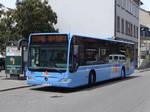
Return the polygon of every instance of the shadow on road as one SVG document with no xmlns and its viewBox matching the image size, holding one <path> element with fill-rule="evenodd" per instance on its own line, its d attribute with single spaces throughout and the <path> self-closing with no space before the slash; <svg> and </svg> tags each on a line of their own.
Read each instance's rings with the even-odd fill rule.
<svg viewBox="0 0 150 112">
<path fill-rule="evenodd" d="M 64 93 L 71 93 L 76 92 L 83 91 L 87 90 L 86 91 L 90 90 L 88 91 L 95 89 L 111 85 L 121 82 L 137 78 L 142 77 L 140 76 L 131 76 L 124 79 L 120 79 L 120 78 L 104 81 L 100 82 L 95 84 L 96 85 L 90 86 L 84 86 L 71 89 L 72 88 L 67 88 L 53 87 L 45 87 L 31 88 L 31 90 L 39 91 L 48 92 Z"/>
</svg>

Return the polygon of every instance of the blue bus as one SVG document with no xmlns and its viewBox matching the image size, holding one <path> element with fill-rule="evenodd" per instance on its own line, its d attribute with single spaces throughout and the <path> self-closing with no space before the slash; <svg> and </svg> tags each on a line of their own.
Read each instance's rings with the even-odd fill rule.
<svg viewBox="0 0 150 112">
<path fill-rule="evenodd" d="M 129 42 L 115 40 L 109 37 L 108 38 L 92 37 L 88 36 L 76 35 L 70 33 L 66 34 L 60 33 L 34 33 L 30 35 L 29 39 L 28 52 L 28 61 L 26 74 L 27 78 L 27 83 L 30 85 L 52 86 L 59 87 L 63 87 L 72 88 L 81 86 L 86 85 L 93 85 L 94 83 L 119 77 L 124 78 L 128 76 L 134 72 L 134 59 L 135 55 L 134 51 L 134 44 Z"/>
</svg>

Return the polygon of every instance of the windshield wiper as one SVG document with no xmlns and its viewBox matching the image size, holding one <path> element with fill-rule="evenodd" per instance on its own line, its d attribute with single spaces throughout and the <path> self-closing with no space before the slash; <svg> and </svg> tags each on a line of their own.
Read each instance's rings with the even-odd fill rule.
<svg viewBox="0 0 150 112">
<path fill-rule="evenodd" d="M 58 71 L 56 72 L 62 73 L 62 71 L 57 68 L 53 68 L 51 69 Z"/>
<path fill-rule="evenodd" d="M 54 70 L 60 73 L 63 73 L 63 71 L 58 69 L 59 68 L 56 68 L 52 67 L 54 68 L 44 67 L 29 67 L 29 69 L 36 70 L 40 70 L 45 71 Z"/>
<path fill-rule="evenodd" d="M 52 64 L 51 62 L 52 67 L 56 67 L 55 68 L 51 68 L 47 67 L 47 69 L 53 69 L 60 73 L 62 73 L 62 71 L 57 68 L 59 66 L 55 65 L 57 64 L 53 62 Z"/>
</svg>

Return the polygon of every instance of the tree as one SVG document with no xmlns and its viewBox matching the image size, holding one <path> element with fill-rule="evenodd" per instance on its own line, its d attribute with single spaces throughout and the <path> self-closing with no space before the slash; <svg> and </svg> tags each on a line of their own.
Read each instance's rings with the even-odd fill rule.
<svg viewBox="0 0 150 112">
<path fill-rule="evenodd" d="M 14 11 L 12 10 L 9 10 L 5 11 L 1 11 L 0 24 L 0 47 L 4 47 L 5 43 L 8 41 L 12 40 L 12 41 L 17 39 L 18 37 L 17 33 L 16 32 L 15 23 L 13 18 L 12 15 Z"/>
<path fill-rule="evenodd" d="M 49 5 L 47 0 L 16 0 L 16 9 L 11 9 L 7 8 L 1 4 L 0 5 L 0 45 L 1 49 L 2 47 L 4 48 L 5 43 L 9 41 L 19 40 L 21 38 L 26 38 L 28 37 L 30 33 L 37 32 L 58 32 L 58 29 L 54 29 L 56 28 L 54 27 L 57 22 L 57 17 L 56 13 L 52 10 L 51 6 Z"/>
<path fill-rule="evenodd" d="M 57 22 L 57 17 L 56 13 L 52 10 L 50 5 L 48 5 L 48 1 L 46 0 L 43 1 L 43 2 L 40 0 L 22 0 L 21 2 L 18 0 L 17 0 L 16 4 L 16 8 L 13 18 L 14 16 L 15 23 L 16 21 L 16 25 L 17 33 L 21 36 L 26 38 L 28 37 L 30 33 L 37 32 L 58 32 L 58 30 L 54 28 L 54 26 Z"/>
<path fill-rule="evenodd" d="M 57 17 L 56 13 L 52 10 L 51 6 L 49 5 L 47 0 L 42 0 L 44 1 L 38 0 L 21 0 L 21 2 L 18 0 L 16 2 L 16 9 L 8 9 L 4 11 L 4 10 L 1 10 L 2 7 L 2 9 L 5 7 L 1 4 L 0 4 L 0 43 L 12 40 L 14 40 L 25 37 L 28 37 L 30 33 L 37 32 L 58 32 L 58 29 L 54 29 L 56 28 L 54 27 L 57 22 Z"/>
</svg>

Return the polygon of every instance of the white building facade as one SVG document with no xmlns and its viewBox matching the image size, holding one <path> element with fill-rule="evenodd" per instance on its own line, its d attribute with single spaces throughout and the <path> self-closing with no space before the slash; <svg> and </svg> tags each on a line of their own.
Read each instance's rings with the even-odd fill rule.
<svg viewBox="0 0 150 112">
<path fill-rule="evenodd" d="M 140 15 L 139 13 L 140 17 L 140 24 L 149 28 L 150 28 L 150 11 L 144 10 L 145 9 L 140 9 Z"/>
<path fill-rule="evenodd" d="M 136 58 L 137 58 L 139 35 L 139 9 L 142 2 L 139 0 L 49 0 L 50 5 L 51 5 L 53 10 L 57 13 L 58 17 L 58 23 L 56 26 L 59 30 L 59 32 L 70 32 L 75 34 L 90 35 L 98 37 L 112 37 L 115 39 L 133 42 L 136 44 Z"/>
<path fill-rule="evenodd" d="M 77 34 L 89 35 L 100 36 L 109 36 L 113 37 L 117 39 L 121 39 L 137 43 L 138 42 L 139 18 L 139 7 L 141 2 L 138 0 L 102 0 L 104 1 L 96 0 L 49 0 L 50 5 L 51 5 L 53 10 L 57 13 L 58 17 L 58 23 L 56 27 L 59 28 L 60 33 L 61 32 L 69 32 Z"/>
<path fill-rule="evenodd" d="M 145 9 L 140 9 L 140 15 L 139 13 L 140 17 L 140 67 L 143 68 L 141 67 L 145 68 L 150 66 L 150 11 L 144 10 Z"/>
<path fill-rule="evenodd" d="M 116 27 L 116 31 L 115 38 L 121 40 L 129 41 L 135 43 L 135 53 L 136 65 L 139 66 L 140 56 L 140 30 L 139 17 L 139 13 L 140 5 L 143 3 L 139 0 L 116 0 L 116 6 L 115 4 L 116 10 L 116 17 L 115 15 L 116 19 L 116 23 L 115 21 Z"/>
<path fill-rule="evenodd" d="M 115 1 L 113 0 L 106 0 L 102 2 L 99 0 L 58 0 L 49 0 L 49 2 L 55 12 L 57 13 L 58 17 L 58 22 L 57 27 L 58 27 L 60 32 L 69 32 L 77 34 L 87 35 L 102 36 L 114 36 L 114 21 L 115 12 L 114 14 L 115 8 Z M 107 4 L 107 8 L 106 6 Z"/>
<path fill-rule="evenodd" d="M 74 34 L 78 34 L 91 36 L 102 37 L 113 37 L 114 39 L 127 41 L 135 43 L 136 47 L 135 46 L 136 55 L 135 57 L 137 61 L 139 56 L 140 50 L 138 53 L 138 45 L 140 32 L 139 23 L 139 13 L 140 5 L 143 3 L 139 0 L 49 0 L 49 2 L 53 10 L 57 13 L 58 19 L 58 23 L 56 26 L 59 30 L 59 32 L 70 32 Z"/>
<path fill-rule="evenodd" d="M 138 2 L 134 0 L 116 0 L 116 33 L 115 37 L 118 39 L 122 39 L 128 41 L 135 42 L 133 43 L 138 43 L 138 39 L 139 35 L 138 37 L 139 27 L 139 10 L 140 2 Z"/>
</svg>

